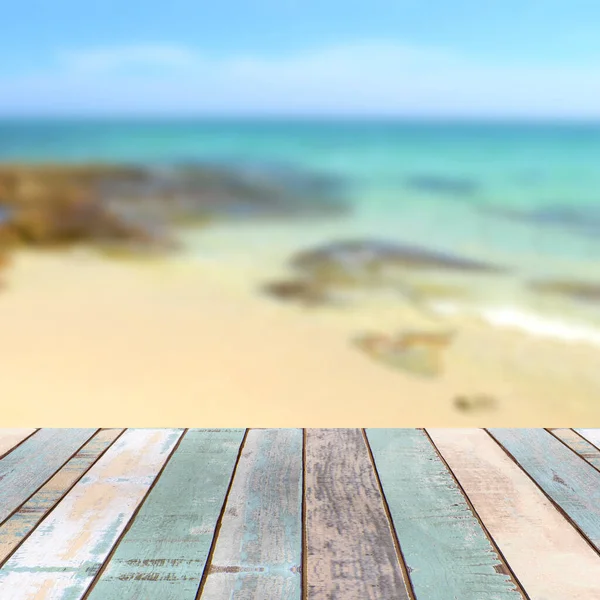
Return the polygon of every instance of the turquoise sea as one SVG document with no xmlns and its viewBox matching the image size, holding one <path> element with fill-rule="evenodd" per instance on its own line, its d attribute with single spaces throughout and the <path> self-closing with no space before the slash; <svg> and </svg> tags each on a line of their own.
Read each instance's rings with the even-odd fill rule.
<svg viewBox="0 0 600 600">
<path fill-rule="evenodd" d="M 538 323 L 516 313 L 526 309 L 540 316 L 543 307 L 514 294 L 515 285 L 489 293 L 486 306 L 492 319 L 550 331 L 569 337 L 584 337 L 580 327 L 600 325 L 600 124 L 572 123 L 508 123 L 365 121 L 184 121 L 67 120 L 63 121 L 0 121 L 0 161 L 97 161 L 157 164 L 183 162 L 269 165 L 335 177 L 343 184 L 344 199 L 353 207 L 353 224 L 348 233 L 419 245 L 438 250 L 488 259 L 510 267 L 516 281 L 543 278 L 566 279 L 598 287 L 598 293 L 549 307 L 548 322 Z"/>
</svg>

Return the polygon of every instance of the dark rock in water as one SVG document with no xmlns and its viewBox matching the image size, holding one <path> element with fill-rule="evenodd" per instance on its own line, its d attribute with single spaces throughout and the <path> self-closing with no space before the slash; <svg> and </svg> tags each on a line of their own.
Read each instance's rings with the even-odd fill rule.
<svg viewBox="0 0 600 600">
<path fill-rule="evenodd" d="M 529 210 L 515 209 L 494 205 L 484 205 L 478 208 L 482 213 L 540 227 L 547 227 L 560 228 L 584 235 L 593 237 L 600 236 L 600 206 L 576 206 L 565 204 L 555 204 Z"/>
<path fill-rule="evenodd" d="M 497 408 L 497 400 L 492 396 L 485 394 L 475 394 L 473 395 L 460 395 L 455 397 L 453 403 L 455 407 L 462 412 L 468 413 L 472 412 L 489 411 Z"/>
<path fill-rule="evenodd" d="M 307 172 L 288 164 L 281 163 L 250 161 L 235 161 L 222 164 L 221 169 L 232 171 L 250 180 L 260 184 L 275 182 L 291 192 L 299 194 L 315 194 L 322 196 L 331 197 L 340 193 L 344 187 L 341 179 L 328 174 L 322 173 Z"/>
<path fill-rule="evenodd" d="M 394 336 L 382 334 L 364 334 L 356 337 L 353 341 L 356 346 L 372 358 L 384 364 L 410 373 L 414 375 L 425 377 L 434 377 L 440 375 L 443 370 L 443 352 L 452 340 L 453 334 L 448 332 L 439 332 L 417 331 L 415 332 L 407 332 Z"/>
<path fill-rule="evenodd" d="M 581 301 L 596 303 L 600 303 L 600 283 L 590 283 L 566 280 L 546 280 L 530 282 L 529 287 L 536 292 L 547 294 L 557 295 Z"/>
<path fill-rule="evenodd" d="M 348 207 L 339 199 L 318 191 L 309 181 L 302 185 L 272 175 L 210 166 L 177 166 L 169 168 L 155 168 L 144 182 L 119 182 L 103 188 L 105 197 L 126 201 L 134 199 L 167 198 L 163 206 L 180 219 L 194 218 L 200 215 L 212 217 L 237 218 L 306 217 L 336 215 L 345 212 Z"/>
<path fill-rule="evenodd" d="M 356 240 L 337 242 L 299 253 L 292 258 L 291 266 L 299 271 L 321 279 L 338 279 L 374 276 L 390 268 L 427 269 L 452 270 L 470 272 L 499 272 L 504 271 L 500 267 L 482 262 L 419 247 L 378 240 Z"/>
<path fill-rule="evenodd" d="M 456 178 L 432 175 L 418 175 L 410 178 L 405 182 L 409 188 L 420 191 L 442 194 L 457 195 L 473 195 L 478 191 L 479 185 L 474 181 L 468 179 Z"/>
<path fill-rule="evenodd" d="M 262 287 L 264 292 L 281 300 L 299 302 L 305 305 L 318 305 L 327 303 L 329 299 L 328 293 L 313 282 L 305 280 L 288 280 L 269 283 Z"/>
<path fill-rule="evenodd" d="M 23 244 L 39 246 L 52 246 L 83 242 L 132 242 L 152 246 L 163 241 L 156 238 L 153 232 L 143 227 L 141 223 L 118 214 L 107 205 L 98 190 L 99 186 L 107 181 L 122 181 L 139 182 L 143 176 L 143 170 L 130 167 L 99 165 L 1 165 L 0 170 L 0 196 L 5 207 L 4 214 L 8 216 L 4 222 L 13 238 Z"/>
<path fill-rule="evenodd" d="M 347 208 L 340 201 L 290 189 L 277 180 L 253 177 L 230 170 L 193 166 L 188 168 L 167 166 L 152 168 L 116 165 L 6 165 L 0 165 L 0 222 L 7 226 L 12 237 L 25 245 L 50 246 L 86 242 L 103 246 L 117 252 L 119 243 L 128 254 L 132 248 L 152 252 L 173 248 L 175 226 L 187 224 L 205 224 L 216 218 L 296 218 L 338 214 Z"/>
<path fill-rule="evenodd" d="M 587 228 L 591 225 L 600 226 L 600 207 L 578 207 L 567 205 L 554 205 L 535 209 L 526 214 L 527 220 L 540 225 L 563 225 L 575 227 L 583 227 Z"/>
</svg>

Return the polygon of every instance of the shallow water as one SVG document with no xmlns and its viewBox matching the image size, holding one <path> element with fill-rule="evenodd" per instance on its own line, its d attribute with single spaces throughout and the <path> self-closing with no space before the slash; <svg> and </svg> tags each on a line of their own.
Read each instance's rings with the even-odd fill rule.
<svg viewBox="0 0 600 600">
<path fill-rule="evenodd" d="M 569 339 L 569 332 L 590 331 L 590 342 L 598 338 L 593 329 L 600 328 L 600 306 L 531 291 L 527 281 L 557 278 L 600 282 L 600 125 L 570 124 L 513 124 L 365 122 L 207 122 L 189 121 L 137 122 L 17 121 L 0 123 L 0 161 L 116 161 L 160 165 L 176 163 L 214 163 L 287 176 L 291 185 L 298 185 L 306 173 L 324 178 L 313 180 L 327 186 L 328 178 L 339 185 L 336 189 L 353 208 L 351 215 L 332 221 L 298 223 L 264 228 L 248 225 L 249 230 L 215 235 L 201 232 L 187 245 L 192 253 L 217 252 L 225 268 L 227 254 L 246 253 L 252 243 L 255 260 L 274 253 L 283 266 L 290 253 L 335 240 L 370 238 L 412 245 L 505 266 L 512 272 L 493 281 L 476 277 L 461 280 L 461 285 L 472 290 L 469 302 L 451 298 L 439 303 L 440 310 L 453 311 L 468 308 L 498 324 L 508 324 Z"/>
</svg>

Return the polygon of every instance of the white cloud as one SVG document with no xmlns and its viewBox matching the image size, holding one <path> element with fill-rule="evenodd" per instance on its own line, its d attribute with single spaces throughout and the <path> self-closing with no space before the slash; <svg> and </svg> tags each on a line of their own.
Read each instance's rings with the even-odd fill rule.
<svg viewBox="0 0 600 600">
<path fill-rule="evenodd" d="M 357 44 L 327 48 L 285 56 L 253 56 L 239 55 L 221 58 L 211 58 L 194 49 L 172 45 L 141 45 L 63 53 L 55 72 L 1 81 L 0 112 L 93 112 L 202 113 L 253 113 L 274 114 L 293 113 L 433 115 L 446 116 L 529 116 L 600 117 L 600 80 L 594 67 L 490 64 L 440 48 L 419 47 L 375 40 Z"/>
</svg>

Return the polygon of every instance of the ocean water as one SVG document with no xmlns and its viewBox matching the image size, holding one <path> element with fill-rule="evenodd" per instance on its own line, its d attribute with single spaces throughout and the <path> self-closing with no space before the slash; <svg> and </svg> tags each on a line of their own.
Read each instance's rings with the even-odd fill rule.
<svg viewBox="0 0 600 600">
<path fill-rule="evenodd" d="M 381 121 L 153 121 L 70 121 L 0 121 L 0 161 L 39 161 L 68 162 L 97 161 L 153 164 L 191 162 L 268 165 L 333 176 L 343 182 L 344 198 L 353 208 L 346 230 L 335 229 L 336 236 L 381 238 L 492 261 L 510 268 L 512 276 L 505 286 L 483 285 L 480 313 L 494 323 L 524 327 L 535 333 L 600 342 L 600 300 L 551 300 L 523 292 L 526 282 L 546 277 L 600 285 L 600 124 L 542 123 L 448 123 Z M 446 303 L 440 310 L 459 310 L 457 303 Z"/>
</svg>

